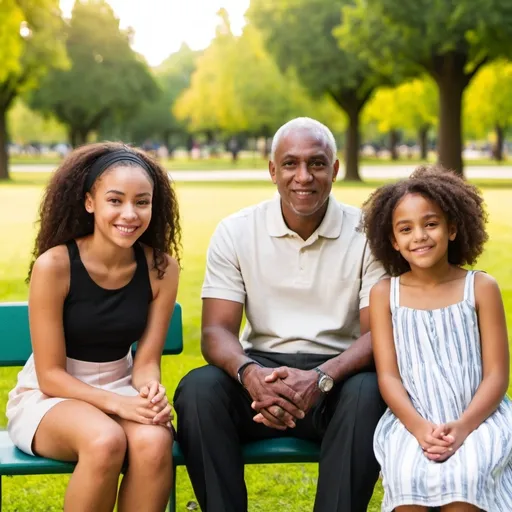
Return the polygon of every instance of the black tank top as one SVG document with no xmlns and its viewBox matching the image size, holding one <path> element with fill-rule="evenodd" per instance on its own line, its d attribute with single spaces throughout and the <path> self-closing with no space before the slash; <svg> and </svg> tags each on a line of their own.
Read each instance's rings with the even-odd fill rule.
<svg viewBox="0 0 512 512">
<path fill-rule="evenodd" d="M 82 262 L 76 240 L 66 243 L 70 259 L 70 283 L 69 292 L 64 302 L 63 319 L 67 357 L 90 362 L 106 362 L 118 360 L 126 356 L 131 345 L 140 339 L 146 327 L 152 294 L 147 263 L 143 248 L 137 243 L 133 245 L 137 266 L 133 276 L 129 283 L 121 288 L 112 290 L 102 288 L 93 281 Z"/>
</svg>

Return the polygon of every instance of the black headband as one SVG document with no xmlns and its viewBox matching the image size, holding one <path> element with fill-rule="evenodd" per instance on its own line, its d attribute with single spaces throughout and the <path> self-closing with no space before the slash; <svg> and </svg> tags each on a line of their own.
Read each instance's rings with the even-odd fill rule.
<svg viewBox="0 0 512 512">
<path fill-rule="evenodd" d="M 144 159 L 137 154 L 127 149 L 120 149 L 118 150 L 111 151 L 99 157 L 91 166 L 85 181 L 84 188 L 84 194 L 90 191 L 94 183 L 103 172 L 114 164 L 123 161 L 123 162 L 127 161 L 135 163 L 144 169 L 152 179 L 154 182 L 154 172 L 153 170 Z"/>
</svg>

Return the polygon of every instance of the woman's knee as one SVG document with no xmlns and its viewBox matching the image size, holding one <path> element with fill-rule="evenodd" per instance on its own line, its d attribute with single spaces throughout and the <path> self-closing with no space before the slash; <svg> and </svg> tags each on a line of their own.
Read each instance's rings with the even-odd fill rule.
<svg viewBox="0 0 512 512">
<path fill-rule="evenodd" d="M 113 468 L 121 467 L 125 458 L 127 449 L 127 440 L 124 431 L 120 425 L 113 421 L 107 425 L 103 425 L 101 429 L 96 430 L 84 439 L 79 446 L 79 460 L 93 466 L 99 471 L 107 471 Z"/>
<path fill-rule="evenodd" d="M 172 452 L 173 438 L 172 433 L 167 427 L 156 425 L 132 425 L 127 435 L 128 441 L 129 463 L 143 464 L 146 469 L 159 469 L 171 465 L 172 461 Z"/>
</svg>

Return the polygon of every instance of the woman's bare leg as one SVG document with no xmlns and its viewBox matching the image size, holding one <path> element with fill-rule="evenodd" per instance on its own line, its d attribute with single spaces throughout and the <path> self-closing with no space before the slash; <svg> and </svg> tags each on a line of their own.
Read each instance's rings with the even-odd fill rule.
<svg viewBox="0 0 512 512">
<path fill-rule="evenodd" d="M 168 502 L 173 478 L 172 455 L 172 448 L 173 438 L 170 429 L 157 425 L 144 425 L 121 419 L 115 418 L 124 429 L 128 443 L 128 469 L 123 479 L 119 493 L 118 512 L 163 512 Z"/>
<path fill-rule="evenodd" d="M 64 501 L 64 512 L 112 512 L 115 505 L 119 476 L 126 453 L 127 443 L 124 431 L 119 424 L 103 412 L 91 405 L 77 400 L 66 400 L 55 405 L 43 418 L 36 432 L 33 444 L 34 452 L 42 456 L 65 461 L 79 461 L 69 482 Z"/>
</svg>

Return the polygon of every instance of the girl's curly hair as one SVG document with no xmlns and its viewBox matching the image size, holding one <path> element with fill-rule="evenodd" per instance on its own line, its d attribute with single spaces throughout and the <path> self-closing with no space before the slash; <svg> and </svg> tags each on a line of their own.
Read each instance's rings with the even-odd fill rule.
<svg viewBox="0 0 512 512">
<path fill-rule="evenodd" d="M 74 150 L 67 156 L 53 175 L 46 189 L 39 210 L 39 231 L 37 235 L 28 274 L 27 281 L 30 279 L 34 262 L 41 254 L 54 247 L 65 243 L 73 239 L 92 234 L 94 229 L 94 216 L 85 210 L 85 182 L 92 164 L 108 152 L 119 150 L 128 150 L 139 156 L 152 171 L 151 179 L 154 183 L 151 220 L 147 229 L 138 240 L 153 249 L 153 268 L 157 269 L 159 279 L 163 277 L 167 263 L 166 254 L 173 256 L 179 263 L 181 248 L 181 232 L 177 197 L 166 171 L 161 165 L 141 150 L 127 146 L 121 143 L 105 142 L 85 145 Z M 137 165 L 130 161 L 119 161 L 111 167 L 123 165 L 132 166 Z"/>
<path fill-rule="evenodd" d="M 440 166 L 419 166 L 410 177 L 382 187 L 373 192 L 363 205 L 363 228 L 374 256 L 381 261 L 389 275 L 396 276 L 411 270 L 409 264 L 392 246 L 393 232 L 392 218 L 397 205 L 406 194 L 418 194 L 436 203 L 444 213 L 448 222 L 456 226 L 457 234 L 455 240 L 448 243 L 448 261 L 455 265 L 473 265 L 481 253 L 488 237 L 485 227 L 487 220 L 483 199 L 478 189 L 454 173 Z"/>
</svg>

